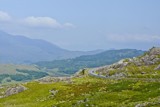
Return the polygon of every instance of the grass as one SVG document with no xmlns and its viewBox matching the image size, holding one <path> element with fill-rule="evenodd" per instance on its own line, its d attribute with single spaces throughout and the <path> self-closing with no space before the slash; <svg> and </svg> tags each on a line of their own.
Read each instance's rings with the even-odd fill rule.
<svg viewBox="0 0 160 107">
<path fill-rule="evenodd" d="M 160 70 L 155 70 L 155 68 L 160 64 L 158 63 L 156 64 L 147 66 L 145 65 L 141 66 L 137 66 L 133 64 L 131 64 L 124 68 L 120 69 L 116 69 L 108 70 L 104 68 L 101 69 L 97 71 L 97 73 L 101 72 L 102 75 L 106 75 L 111 76 L 113 75 L 122 73 L 126 75 L 126 78 L 148 78 L 153 79 L 151 78 L 155 79 L 159 79 L 160 77 Z"/>
<path fill-rule="evenodd" d="M 143 80 L 128 80 L 124 79 L 118 80 L 103 79 L 86 76 L 85 76 L 81 78 L 73 78 L 72 83 L 61 82 L 44 84 L 44 83 L 35 82 L 31 82 L 24 84 L 23 85 L 29 89 L 25 91 L 15 95 L 0 99 L 0 107 L 50 107 L 54 105 L 58 107 L 67 107 L 74 106 L 78 107 L 89 106 L 95 106 L 102 107 L 106 106 L 115 107 L 125 107 L 127 106 L 131 107 L 137 105 L 138 103 L 149 102 L 154 106 L 159 103 L 152 103 L 158 101 L 157 99 L 160 97 L 160 82 L 147 82 Z M 50 90 L 57 90 L 58 92 L 53 96 L 51 95 Z"/>
<path fill-rule="evenodd" d="M 24 83 L 20 83 L 24 86 L 28 88 L 28 89 L 22 92 L 8 97 L 0 98 L 0 107 L 54 107 L 52 106 L 61 107 L 87 107 L 85 106 L 92 107 L 133 107 L 138 104 L 142 104 L 146 107 L 160 107 L 160 80 L 159 82 L 160 74 L 160 70 L 153 70 L 160 64 L 159 63 L 147 66 L 143 65 L 144 66 L 138 66 L 131 64 L 126 67 L 122 69 L 115 70 L 113 69 L 107 72 L 105 68 L 101 69 L 102 74 L 111 76 L 120 73 L 124 73 L 126 78 L 116 79 L 104 79 L 93 77 L 88 75 L 88 69 L 83 70 L 80 72 L 79 70 L 79 75 L 75 76 L 70 82 L 61 81 L 57 82 L 49 83 L 33 82 L 35 81 Z M 0 89 L 0 96 L 4 95 L 4 92 L 8 86 L 7 85 L 3 87 L 5 88 Z M 55 94 L 51 91 L 56 92 Z"/>
</svg>

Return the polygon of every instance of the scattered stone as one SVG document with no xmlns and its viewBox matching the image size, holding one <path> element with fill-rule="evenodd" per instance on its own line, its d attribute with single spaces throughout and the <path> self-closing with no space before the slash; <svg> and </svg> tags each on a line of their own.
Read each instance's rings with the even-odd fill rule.
<svg viewBox="0 0 160 107">
<path fill-rule="evenodd" d="M 141 66 L 143 64 L 141 63 L 142 62 L 136 61 L 133 63 L 137 66 Z"/>
<path fill-rule="evenodd" d="M 70 83 L 71 85 L 72 81 L 72 77 L 53 77 L 47 76 L 49 77 L 40 78 L 42 79 L 36 80 L 42 83 L 48 83 L 59 82 L 64 81 L 62 82 Z"/>
<path fill-rule="evenodd" d="M 146 72 L 141 72 L 141 74 L 146 74 Z"/>
<path fill-rule="evenodd" d="M 116 73 L 116 74 L 109 76 L 113 78 L 118 77 L 125 77 L 127 76 L 123 73 Z"/>
<path fill-rule="evenodd" d="M 21 85 L 20 86 L 12 87 L 7 89 L 5 93 L 5 96 L 9 96 L 15 94 L 22 92 L 27 89 L 27 88 Z"/>
<path fill-rule="evenodd" d="M 52 90 L 54 89 L 48 91 L 51 93 L 51 96 L 55 96 L 58 92 L 58 90 Z"/>
<path fill-rule="evenodd" d="M 160 70 L 160 64 L 154 69 L 155 70 Z"/>
<path fill-rule="evenodd" d="M 151 65 L 156 64 L 152 61 L 147 61 L 143 63 L 145 63 L 145 65 Z"/>
<path fill-rule="evenodd" d="M 160 62 L 160 58 L 156 58 L 152 60 L 154 63 Z"/>
<path fill-rule="evenodd" d="M 134 107 L 150 107 L 150 103 L 148 102 L 144 102 L 146 103 L 138 104 Z"/>
</svg>

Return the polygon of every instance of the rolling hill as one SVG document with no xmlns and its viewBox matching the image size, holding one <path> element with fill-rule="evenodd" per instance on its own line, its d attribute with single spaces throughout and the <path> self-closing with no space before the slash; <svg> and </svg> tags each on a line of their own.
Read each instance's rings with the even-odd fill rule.
<svg viewBox="0 0 160 107">
<path fill-rule="evenodd" d="M 68 74 L 72 74 L 76 72 L 80 69 L 87 68 L 96 67 L 105 65 L 109 65 L 120 60 L 124 58 L 130 58 L 138 56 L 143 54 L 144 52 L 144 51 L 133 49 L 122 49 L 118 50 L 111 50 L 105 51 L 101 53 L 93 55 L 86 55 L 71 59 L 62 60 L 48 61 L 34 63 L 37 65 L 42 69 L 42 68 L 46 68 L 46 71 L 53 72 L 59 72 Z"/>
</svg>

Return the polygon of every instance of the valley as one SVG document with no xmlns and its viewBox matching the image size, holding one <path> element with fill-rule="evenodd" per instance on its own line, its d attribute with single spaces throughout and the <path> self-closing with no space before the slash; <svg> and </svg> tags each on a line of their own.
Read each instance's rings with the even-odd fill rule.
<svg viewBox="0 0 160 107">
<path fill-rule="evenodd" d="M 144 51 L 132 49 L 123 49 L 119 50 L 110 50 L 106 51 L 93 55 L 86 55 L 70 59 L 59 60 L 49 61 L 44 61 L 31 64 L 0 64 L 0 83 L 3 84 L 9 84 L 19 82 L 29 81 L 47 76 L 59 77 L 62 76 L 70 76 L 82 69 L 87 68 L 97 67 L 105 65 L 109 65 L 118 61 L 124 58 L 130 58 L 135 57 L 144 53 Z"/>
<path fill-rule="evenodd" d="M 13 107 L 17 106 L 30 107 L 69 107 L 67 106 L 74 107 L 84 107 L 88 106 L 93 107 L 97 106 L 98 107 L 123 107 L 159 107 L 160 103 L 160 82 L 159 78 L 160 74 L 160 67 L 159 69 L 160 61 L 159 57 L 160 53 L 160 48 L 153 48 L 146 52 L 145 54 L 135 58 L 128 59 L 124 59 L 111 65 L 98 68 L 94 71 L 95 75 L 102 75 L 106 78 L 97 78 L 96 76 L 90 75 L 91 68 L 87 68 L 80 71 L 76 73 L 70 77 L 47 77 L 34 81 L 23 83 L 16 84 L 9 87 L 6 85 L 2 85 L 0 90 L 1 94 L 0 103 L 0 107 Z M 20 86 L 27 88 L 15 93 L 11 91 L 15 87 L 18 91 Z M 6 91 L 12 93 L 8 96 L 6 96 Z"/>
</svg>

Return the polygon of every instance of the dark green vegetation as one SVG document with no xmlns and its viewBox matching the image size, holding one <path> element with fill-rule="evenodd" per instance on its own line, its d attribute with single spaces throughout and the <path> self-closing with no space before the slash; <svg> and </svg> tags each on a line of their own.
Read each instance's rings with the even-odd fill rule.
<svg viewBox="0 0 160 107">
<path fill-rule="evenodd" d="M 18 74 L 1 74 L 0 77 L 0 82 L 1 84 L 3 80 L 6 79 L 5 82 L 18 81 L 24 81 L 36 79 L 44 77 L 48 75 L 47 73 L 43 72 L 34 71 L 24 70 L 18 70 L 17 68 L 17 72 L 23 73 L 21 74 L 16 73 Z"/>
<path fill-rule="evenodd" d="M 46 68 L 50 70 L 52 69 L 54 72 L 55 68 L 57 72 L 65 73 L 68 74 L 72 74 L 76 72 L 80 69 L 87 68 L 97 67 L 100 66 L 107 65 L 111 64 L 120 60 L 120 59 L 129 58 L 135 57 L 143 54 L 144 52 L 144 51 L 132 49 L 123 49 L 119 50 L 110 50 L 94 55 L 90 55 L 82 56 L 72 59 L 61 60 L 57 60 L 49 62 L 41 62 L 35 63 L 42 68 Z"/>
<path fill-rule="evenodd" d="M 49 73 L 43 72 L 43 70 L 39 70 L 36 66 L 30 65 L 19 65 L 7 64 L 3 64 L 5 65 L 0 65 L 0 84 L 9 83 L 17 82 L 21 82 L 35 79 L 41 78 L 46 76 L 50 74 L 47 74 Z"/>
<path fill-rule="evenodd" d="M 10 84 L 18 82 L 22 82 L 32 80 L 41 78 L 47 76 L 51 75 L 52 76 L 70 76 L 68 75 L 67 74 L 58 72 L 56 69 L 52 70 L 49 70 L 41 69 L 37 66 L 33 65 L 23 65 L 17 64 L 19 65 L 13 64 L 0 64 L 0 84 L 8 84 L 8 83 Z"/>
</svg>

